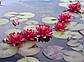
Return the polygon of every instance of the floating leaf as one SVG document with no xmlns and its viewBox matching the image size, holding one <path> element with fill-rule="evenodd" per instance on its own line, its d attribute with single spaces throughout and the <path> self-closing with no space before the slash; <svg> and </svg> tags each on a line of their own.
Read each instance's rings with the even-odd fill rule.
<svg viewBox="0 0 84 62">
<path fill-rule="evenodd" d="M 56 18 L 52 17 L 44 17 L 46 18 L 42 18 L 42 21 L 45 23 L 51 24 L 59 22 L 58 21 Z"/>
<path fill-rule="evenodd" d="M 39 24 L 39 22 L 34 20 L 30 20 L 25 23 L 26 24 L 30 25 L 35 24 Z"/>
<path fill-rule="evenodd" d="M 69 32 L 68 36 L 74 38 L 79 38 L 83 37 L 80 33 L 76 32 Z"/>
<path fill-rule="evenodd" d="M 31 18 L 35 16 L 36 15 L 30 12 L 25 12 L 23 13 L 18 13 L 20 14 L 16 17 L 20 18 L 25 19 Z"/>
<path fill-rule="evenodd" d="M 36 30 L 36 25 L 27 25 L 24 27 L 25 30 L 29 29 Z"/>
<path fill-rule="evenodd" d="M 59 6 L 68 8 L 69 3 L 59 3 Z"/>
<path fill-rule="evenodd" d="M 53 31 L 53 36 L 55 36 L 57 38 L 66 39 L 72 35 L 68 35 L 69 33 L 69 31 L 64 31 L 66 32 L 60 31 Z"/>
<path fill-rule="evenodd" d="M 74 47 L 76 47 L 80 45 L 80 42 L 79 44 L 77 40 L 71 40 L 67 42 L 67 45 Z"/>
<path fill-rule="evenodd" d="M 58 60 L 59 60 L 63 58 L 63 54 L 62 51 L 63 47 L 54 45 L 53 46 L 49 46 L 46 48 L 44 48 L 43 52 L 45 56 L 46 56 L 51 59 Z"/>
<path fill-rule="evenodd" d="M 33 57 L 25 57 L 21 59 L 16 62 L 41 62 L 39 60 Z"/>
<path fill-rule="evenodd" d="M 84 20 L 84 14 L 81 14 L 82 17 L 81 20 Z"/>
<path fill-rule="evenodd" d="M 70 47 L 74 50 L 79 51 L 83 50 L 83 45 L 81 43 L 80 45 L 75 47 Z"/>
<path fill-rule="evenodd" d="M 20 34 L 21 30 L 19 29 L 15 29 L 13 28 L 8 30 L 4 33 L 7 35 L 9 35 L 11 33 L 15 32 L 15 33 L 19 32 Z"/>
<path fill-rule="evenodd" d="M 21 48 L 20 47 L 18 53 L 21 54 L 22 56 L 31 56 L 31 55 L 34 55 L 40 52 L 40 48 L 37 48 L 37 47 L 33 47 L 34 44 L 32 42 L 31 45 L 29 45 L 30 43 L 28 43 L 26 42 L 27 44 L 24 43 L 24 45 Z M 32 46 L 32 47 L 29 47 Z M 28 46 L 29 45 L 29 46 Z"/>
<path fill-rule="evenodd" d="M 5 43 L 0 43 L 0 58 L 4 58 L 12 56 L 16 54 L 17 50 L 17 48 L 13 46 L 11 46 Z"/>
<path fill-rule="evenodd" d="M 0 21 L 0 25 L 6 24 L 10 21 L 7 19 L 2 19 L 1 17 Z"/>
<path fill-rule="evenodd" d="M 6 16 L 10 17 L 14 16 L 18 14 L 17 12 L 9 12 L 3 15 Z"/>
<path fill-rule="evenodd" d="M 84 29 L 84 24 L 83 24 L 77 23 L 79 24 L 73 25 L 68 29 L 71 30 L 79 30 Z"/>
<path fill-rule="evenodd" d="M 73 51 L 67 51 L 69 52 L 65 52 L 63 58 L 64 56 L 64 60 L 68 62 L 84 62 L 84 56 L 77 52 Z"/>
<path fill-rule="evenodd" d="M 60 1 L 66 2 L 73 1 L 77 1 L 75 0 L 61 0 Z"/>
</svg>

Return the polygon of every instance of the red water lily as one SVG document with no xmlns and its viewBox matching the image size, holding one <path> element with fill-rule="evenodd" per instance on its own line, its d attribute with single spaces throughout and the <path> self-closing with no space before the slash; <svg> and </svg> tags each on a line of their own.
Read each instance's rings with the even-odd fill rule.
<svg viewBox="0 0 84 62">
<path fill-rule="evenodd" d="M 71 3 L 68 7 L 68 10 L 72 12 L 77 12 L 81 9 L 81 5 L 79 1 L 78 3 L 72 4 Z"/>
<path fill-rule="evenodd" d="M 14 31 L 14 33 L 10 33 L 7 39 L 8 43 L 10 43 L 14 46 L 16 46 L 16 44 L 18 44 L 24 41 L 25 41 L 25 40 L 24 36 L 20 33 L 17 33 L 17 35 Z"/>
<path fill-rule="evenodd" d="M 60 21 L 69 22 L 67 21 L 72 21 L 71 17 L 72 16 L 68 14 L 70 13 L 61 13 L 61 16 L 60 14 L 58 18 Z"/>
<path fill-rule="evenodd" d="M 13 20 L 12 22 L 14 26 L 19 25 L 19 21 L 17 20 Z"/>
<path fill-rule="evenodd" d="M 43 24 L 45 25 L 42 24 L 40 25 L 38 26 L 40 27 L 36 27 L 36 28 L 38 32 L 38 36 L 36 37 L 43 37 L 48 36 L 52 36 L 51 31 L 52 33 L 52 29 L 50 29 L 50 25 L 47 25 Z"/>
<path fill-rule="evenodd" d="M 59 23 L 55 23 L 54 29 L 62 31 L 65 31 L 63 30 L 67 27 L 65 23 L 63 22 L 57 22 Z"/>
<path fill-rule="evenodd" d="M 22 32 L 21 32 L 26 39 L 31 40 L 35 40 L 35 39 L 37 36 L 37 32 L 33 31 L 35 30 L 29 29 L 31 30 L 28 29 L 26 30 L 25 30 Z"/>
</svg>

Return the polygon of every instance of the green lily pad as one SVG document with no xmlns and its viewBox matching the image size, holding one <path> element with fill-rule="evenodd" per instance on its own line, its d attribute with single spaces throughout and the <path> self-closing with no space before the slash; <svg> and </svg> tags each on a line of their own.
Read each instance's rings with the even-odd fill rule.
<svg viewBox="0 0 84 62">
<path fill-rule="evenodd" d="M 18 13 L 20 14 L 16 17 L 20 18 L 25 19 L 31 18 L 35 16 L 36 15 L 30 12 L 25 12 L 23 13 Z"/>
<path fill-rule="evenodd" d="M 36 30 L 36 25 L 27 25 L 24 27 L 25 30 L 29 29 Z"/>
<path fill-rule="evenodd" d="M 8 30 L 4 33 L 7 35 L 9 35 L 11 33 L 15 32 L 15 33 L 19 32 L 20 34 L 21 30 L 19 29 L 15 29 L 13 28 Z"/>
<path fill-rule="evenodd" d="M 27 46 L 28 48 L 32 48 L 31 47 L 36 45 L 38 42 L 34 41 L 33 42 L 31 41 L 27 41 L 25 42 L 20 44 L 21 47 L 23 47 Z"/>
<path fill-rule="evenodd" d="M 84 29 L 84 24 L 79 23 L 75 25 L 73 25 L 68 29 L 71 30 L 79 30 Z"/>
<path fill-rule="evenodd" d="M 19 22 L 23 22 L 28 20 L 26 19 L 21 19 L 15 16 L 16 17 L 12 17 L 10 18 L 11 22 L 13 20 L 18 20 Z"/>
<path fill-rule="evenodd" d="M 61 32 L 63 31 L 53 31 L 53 36 L 55 36 L 57 38 L 66 39 L 70 36 L 72 35 L 68 35 L 69 33 L 69 31 Z"/>
<path fill-rule="evenodd" d="M 39 24 L 39 22 L 34 20 L 28 20 L 25 24 L 31 25 L 34 24 Z"/>
<path fill-rule="evenodd" d="M 60 1 L 66 2 L 73 1 L 77 1 L 75 0 L 61 0 Z"/>
<path fill-rule="evenodd" d="M 33 57 L 25 57 L 21 59 L 16 62 L 41 62 L 39 60 Z"/>
<path fill-rule="evenodd" d="M 59 3 L 59 6 L 63 7 L 68 8 L 69 3 Z"/>
<path fill-rule="evenodd" d="M 77 40 L 71 40 L 67 42 L 67 46 L 68 45 L 72 47 L 76 47 L 80 45 L 80 42 L 79 44 Z"/>
<path fill-rule="evenodd" d="M 83 45 L 81 43 L 80 45 L 75 47 L 70 47 L 74 50 L 79 51 L 83 50 Z"/>
<path fill-rule="evenodd" d="M 42 22 L 50 24 L 57 23 L 59 21 L 54 17 L 44 17 L 46 18 L 42 18 Z"/>
<path fill-rule="evenodd" d="M 14 16 L 18 14 L 17 12 L 9 12 L 3 15 L 6 16 L 10 17 Z"/>
<path fill-rule="evenodd" d="M 17 48 L 13 46 L 11 46 L 5 43 L 0 43 L 0 58 L 5 58 L 10 57 L 16 54 L 17 52 Z"/>
<path fill-rule="evenodd" d="M 0 25 L 6 24 L 10 21 L 7 19 L 6 19 L 1 18 L 0 21 Z"/>
<path fill-rule="evenodd" d="M 64 60 L 68 62 L 84 62 L 84 56 L 77 52 L 73 51 L 67 51 L 69 52 L 65 52 L 64 55 Z"/>
<path fill-rule="evenodd" d="M 37 47 L 33 47 L 33 44 L 29 45 L 30 43 L 28 43 L 26 42 L 27 44 L 24 43 L 24 45 L 21 48 L 20 47 L 18 53 L 23 56 L 31 56 L 31 55 L 34 55 L 40 52 L 40 48 L 37 48 Z M 32 46 L 32 47 L 29 47 Z M 29 45 L 29 46 L 28 45 Z"/>
<path fill-rule="evenodd" d="M 83 37 L 80 33 L 76 32 L 69 32 L 68 36 L 70 37 L 71 36 L 73 38 L 79 38 Z"/>
</svg>

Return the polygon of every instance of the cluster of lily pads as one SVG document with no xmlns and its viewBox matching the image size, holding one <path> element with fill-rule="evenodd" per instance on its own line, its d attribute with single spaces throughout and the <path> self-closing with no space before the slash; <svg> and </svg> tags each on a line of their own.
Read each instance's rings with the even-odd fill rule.
<svg viewBox="0 0 84 62">
<path fill-rule="evenodd" d="M 38 22 L 34 20 L 29 20 L 31 21 L 27 20 L 35 16 L 33 13 L 23 12 L 25 13 L 8 12 L 10 13 L 5 14 L 4 16 L 8 17 L 9 19 L 10 20 L 6 19 L 2 19 L 4 18 L 0 19 L 1 20 L 3 21 L 0 21 L 0 25 L 5 24 L 9 22 L 9 20 L 12 21 L 12 22 L 15 26 L 19 24 L 19 22 L 26 21 L 28 22 L 24 23 L 29 25 L 25 26 L 23 31 L 22 31 L 19 29 L 12 28 L 5 32 L 5 35 L 6 33 L 8 37 L 4 39 L 4 42 L 6 43 L 0 43 L 0 53 L 4 53 L 2 54 L 0 54 L 0 58 L 3 58 L 10 57 L 16 54 L 17 53 L 25 57 L 21 59 L 16 62 L 39 62 L 41 61 L 37 59 L 32 57 L 28 57 L 26 56 L 31 56 L 36 54 L 40 52 L 41 50 L 42 49 L 37 47 L 38 41 L 39 38 L 46 39 L 48 38 L 46 37 L 50 37 L 51 38 L 53 36 L 57 38 L 63 39 L 67 39 L 68 40 L 67 45 L 71 47 L 74 51 L 68 51 L 63 48 L 64 47 L 54 45 L 46 47 L 43 50 L 43 54 L 47 57 L 54 60 L 58 60 L 63 59 L 68 62 L 84 62 L 84 45 L 83 47 L 84 43 L 84 24 L 78 22 L 72 21 L 72 18 L 70 13 L 64 13 L 60 14 L 58 18 L 52 17 L 46 17 L 42 18 L 42 22 L 49 24 L 54 24 L 55 22 L 54 28 L 53 26 L 54 30 L 53 29 L 52 30 L 50 25 L 42 24 L 38 25 L 37 26 Z M 73 5 L 69 4 L 71 5 L 68 10 L 73 13 L 76 12 L 75 9 L 73 12 L 72 6 L 75 5 L 76 5 L 76 7 L 77 13 L 79 9 L 80 10 L 81 10 L 80 7 L 81 3 L 80 5 L 78 1 L 78 5 L 77 3 L 75 4 L 71 4 Z M 62 0 L 60 1 L 65 1 L 64 3 L 68 2 L 68 0 Z M 16 46 L 17 45 L 19 46 Z"/>
</svg>

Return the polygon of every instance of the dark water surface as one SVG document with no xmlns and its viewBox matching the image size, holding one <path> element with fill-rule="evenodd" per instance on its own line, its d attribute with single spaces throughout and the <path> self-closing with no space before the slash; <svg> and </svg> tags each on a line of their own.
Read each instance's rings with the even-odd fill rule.
<svg viewBox="0 0 84 62">
<path fill-rule="evenodd" d="M 33 18 L 32 19 L 39 21 L 39 24 L 44 24 L 41 20 L 42 18 L 40 16 L 45 14 L 46 15 L 54 17 L 58 17 L 59 14 L 62 13 L 63 10 L 65 9 L 67 9 L 59 6 L 58 7 L 58 2 L 59 4 L 60 0 L 21 0 L 23 1 L 17 0 L 2 0 L 3 4 L 2 2 L 3 6 L 0 6 L 0 17 L 3 17 L 3 13 L 4 15 L 5 13 L 14 11 L 17 12 L 32 12 L 36 14 L 37 15 Z M 44 48 L 49 45 L 57 45 L 65 47 L 65 49 L 69 50 L 71 49 L 67 46 L 66 45 L 66 41 L 68 40 L 64 40 L 58 39 L 54 37 L 52 37 L 52 39 L 47 43 L 48 42 L 44 43 L 41 43 L 40 41 L 39 45 L 38 43 L 39 47 L 43 47 Z M 17 28 L 21 29 L 26 25 L 24 23 L 26 22 L 20 23 L 20 25 L 15 27 L 15 25 L 14 27 L 10 21 L 8 24 L 2 25 L 0 27 L 0 42 L 2 42 L 2 39 L 6 37 L 5 33 L 4 32 L 9 29 L 12 28 Z M 49 59 L 42 54 L 42 50 L 41 52 L 33 56 L 39 59 L 40 61 L 41 62 L 67 62 L 63 60 L 63 59 L 58 61 L 52 60 Z M 0 58 L 0 62 L 15 62 L 19 59 L 23 57 L 17 54 L 9 58 L 1 59 Z M 51 25 L 52 27 L 52 24 Z"/>
</svg>

